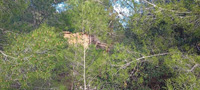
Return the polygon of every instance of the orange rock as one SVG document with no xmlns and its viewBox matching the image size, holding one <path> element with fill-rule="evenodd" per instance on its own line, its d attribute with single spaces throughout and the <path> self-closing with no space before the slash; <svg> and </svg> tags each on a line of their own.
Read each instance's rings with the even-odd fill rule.
<svg viewBox="0 0 200 90">
<path fill-rule="evenodd" d="M 84 48 L 88 48 L 89 44 L 89 35 L 80 33 L 72 33 L 68 31 L 64 31 L 64 38 L 67 38 L 68 39 L 68 43 L 72 45 L 79 44 L 83 46 Z"/>
<path fill-rule="evenodd" d="M 64 38 L 67 38 L 68 39 L 68 43 L 71 45 L 76 45 L 77 44 L 82 45 L 86 50 L 88 48 L 90 44 L 93 44 L 97 47 L 95 48 L 100 48 L 106 50 L 108 53 L 110 50 L 110 46 L 105 43 L 101 42 L 95 35 L 91 35 L 85 34 L 81 32 L 76 33 L 72 33 L 68 31 L 64 31 L 63 34 L 64 32 Z"/>
</svg>

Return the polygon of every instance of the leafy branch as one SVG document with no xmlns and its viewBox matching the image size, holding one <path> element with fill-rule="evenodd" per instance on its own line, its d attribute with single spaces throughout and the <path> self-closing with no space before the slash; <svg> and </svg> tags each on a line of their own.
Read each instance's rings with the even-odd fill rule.
<svg viewBox="0 0 200 90">
<path fill-rule="evenodd" d="M 160 10 L 171 11 L 169 12 L 182 13 L 193 13 L 191 12 L 182 12 L 174 10 L 170 10 L 163 8 L 159 7 L 156 5 L 146 0 L 141 0 L 149 4 L 149 5 L 153 5 L 151 6 L 156 7 L 160 9 Z"/>
</svg>

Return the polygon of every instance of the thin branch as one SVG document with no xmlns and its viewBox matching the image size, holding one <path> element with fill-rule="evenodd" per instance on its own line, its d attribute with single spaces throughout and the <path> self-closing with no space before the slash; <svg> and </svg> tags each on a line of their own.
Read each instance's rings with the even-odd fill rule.
<svg viewBox="0 0 200 90">
<path fill-rule="evenodd" d="M 110 21 L 108 26 L 110 26 L 112 22 L 112 20 Z"/>
<path fill-rule="evenodd" d="M 153 7 L 157 7 L 158 6 L 148 1 L 144 0 L 143 1 L 145 2 L 153 6 Z"/>
<path fill-rule="evenodd" d="M 156 54 L 148 56 L 144 56 L 140 58 L 139 58 L 135 60 L 140 60 L 146 58 L 154 57 L 157 56 L 161 56 L 169 54 L 170 53 L 163 53 L 159 54 Z"/>
<path fill-rule="evenodd" d="M 13 59 L 17 59 L 17 58 L 10 56 L 6 54 L 2 51 L 0 49 L 1 54 L 6 57 L 9 57 Z"/>
<path fill-rule="evenodd" d="M 130 66 L 131 63 L 141 60 L 141 59 L 150 58 L 150 57 L 163 56 L 163 55 L 167 55 L 171 53 L 161 53 L 161 54 L 154 54 L 154 55 L 150 55 L 150 56 L 144 56 L 136 59 L 137 59 L 125 64 L 119 68 L 119 70 L 115 74 L 117 74 L 121 69 L 125 69 L 127 67 Z M 114 75 L 114 74 L 113 75 Z"/>
<path fill-rule="evenodd" d="M 84 90 L 86 90 L 86 85 L 87 87 L 86 82 L 86 60 L 85 59 L 86 55 L 85 57 L 86 52 L 86 48 L 84 46 L 84 55 L 83 60 L 84 58 L 83 62 L 84 60 L 84 72 L 83 76 L 84 80 Z"/>
<path fill-rule="evenodd" d="M 170 53 L 162 53 L 160 54 L 156 54 L 148 56 L 144 56 L 136 59 L 137 62 L 138 61 L 142 59 L 153 57 L 159 56 L 168 55 Z M 127 62 L 124 66 L 123 64 L 123 67 L 120 68 L 125 68 L 131 64 L 131 63 L 135 62 L 135 60 L 133 61 L 132 61 L 128 63 Z"/>
<path fill-rule="evenodd" d="M 156 5 L 146 0 L 141 0 L 153 6 L 154 7 L 158 7 L 159 9 L 169 11 L 177 13 L 193 13 L 191 12 L 183 12 L 172 10 L 170 10 L 159 7 Z"/>
<path fill-rule="evenodd" d="M 188 72 L 192 72 L 195 68 L 199 66 L 199 64 L 195 64 L 189 71 L 188 69 Z"/>
<path fill-rule="evenodd" d="M 9 33 L 7 32 L 14 33 L 17 35 L 18 35 L 20 34 L 7 30 L 6 30 L 2 28 L 0 28 L 0 30 L 4 33 Z"/>
<path fill-rule="evenodd" d="M 0 30 L 4 31 L 3 28 L 0 28 Z"/>
<path fill-rule="evenodd" d="M 123 14 L 121 10 L 119 12 L 114 9 L 113 10 L 118 14 L 116 15 L 121 15 L 125 17 L 129 17 L 128 16 Z"/>
<path fill-rule="evenodd" d="M 33 87 L 36 89 L 49 90 L 57 90 L 59 88 L 57 87 L 49 88 L 37 87 Z"/>
<path fill-rule="evenodd" d="M 99 0 L 93 0 L 96 1 L 98 3 L 102 4 L 103 6 L 103 2 Z"/>
</svg>

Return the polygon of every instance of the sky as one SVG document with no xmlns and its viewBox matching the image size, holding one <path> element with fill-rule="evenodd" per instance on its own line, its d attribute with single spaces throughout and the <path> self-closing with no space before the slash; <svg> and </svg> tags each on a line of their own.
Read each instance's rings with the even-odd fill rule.
<svg viewBox="0 0 200 90">
<path fill-rule="evenodd" d="M 117 0 L 116 2 L 112 4 L 114 8 L 114 9 L 117 13 L 121 13 L 119 12 L 123 13 L 123 15 L 120 15 L 122 14 L 117 15 L 121 18 L 123 18 L 123 16 L 124 15 L 125 16 L 127 17 L 132 15 L 134 12 L 131 7 L 127 5 L 127 3 L 133 7 L 133 3 L 129 0 Z M 135 0 L 135 2 L 139 3 L 139 0 Z M 126 6 L 123 6 L 124 5 Z"/>
<path fill-rule="evenodd" d="M 53 7 L 55 7 L 57 13 L 58 11 L 58 13 L 68 10 L 66 8 L 67 4 L 63 2 L 57 4 L 55 5 L 54 3 Z"/>
<path fill-rule="evenodd" d="M 114 11 L 114 12 L 118 13 L 119 22 L 121 23 L 123 27 L 126 27 L 128 23 L 127 23 L 129 18 L 128 17 L 134 14 L 134 12 L 131 7 L 127 6 L 127 4 L 131 5 L 133 8 L 133 3 L 131 1 L 127 0 L 118 0 L 114 3 L 112 3 L 112 4 Z"/>
<path fill-rule="evenodd" d="M 133 3 L 131 2 L 132 0 L 118 0 L 114 3 L 112 3 L 113 9 L 114 7 L 114 12 L 117 12 L 118 13 L 119 21 L 122 25 L 125 29 L 126 28 L 128 24 L 129 16 L 131 16 L 135 13 L 134 12 L 133 8 L 130 7 L 134 7 Z M 139 0 L 134 0 L 136 3 L 139 3 Z"/>
<path fill-rule="evenodd" d="M 128 7 L 127 3 L 133 7 L 133 3 L 129 0 L 117 0 L 116 2 L 112 3 L 112 5 L 114 9 L 114 11 L 112 12 L 118 13 L 118 17 L 116 17 L 120 19 L 119 21 L 123 26 L 124 27 L 128 26 L 127 25 L 127 23 L 129 19 L 128 17 L 134 14 L 134 13 L 133 9 L 129 6 Z M 52 5 L 56 8 L 56 12 L 60 13 L 60 12 L 68 10 L 66 8 L 67 4 L 63 2 L 62 2 L 60 3 L 59 3 L 55 5 Z M 139 3 L 139 0 L 135 0 L 135 2 Z"/>
</svg>

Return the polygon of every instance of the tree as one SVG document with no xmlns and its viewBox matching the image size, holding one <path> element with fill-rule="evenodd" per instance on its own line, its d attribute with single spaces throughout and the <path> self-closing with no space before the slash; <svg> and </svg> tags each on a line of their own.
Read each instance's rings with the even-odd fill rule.
<svg viewBox="0 0 200 90">
<path fill-rule="evenodd" d="M 30 0 L 25 1 L 23 0 L 19 0 L 15 1 L 17 0 L 12 1 L 14 0 L 10 1 L 2 0 L 0 2 L 1 7 L 0 12 L 1 17 L 0 18 L 0 27 L 4 29 L 9 29 L 13 27 L 15 27 L 18 25 L 16 24 L 20 24 L 20 18 L 24 12 L 28 7 L 30 2 L 28 1 Z M 17 21 L 18 23 L 16 23 Z"/>
<path fill-rule="evenodd" d="M 137 62 L 143 66 L 135 65 L 131 71 L 135 73 L 129 78 L 140 79 L 142 83 L 133 83 L 129 86 L 135 85 L 144 86 L 141 88 L 162 89 L 160 88 L 175 89 L 194 89 L 199 87 L 199 85 L 191 86 L 192 84 L 187 82 L 182 83 L 181 84 L 179 80 L 185 79 L 189 80 L 189 78 L 183 76 L 188 75 L 196 79 L 195 81 L 193 78 L 193 84 L 197 84 L 199 76 L 195 76 L 195 72 L 199 70 L 197 69 L 193 72 L 186 72 L 194 68 L 198 67 L 199 63 L 197 59 L 198 55 L 198 50 L 195 46 L 198 41 L 198 35 L 200 35 L 195 32 L 199 32 L 197 24 L 199 17 L 197 17 L 198 13 L 197 8 L 194 9 L 194 7 L 197 7 L 199 3 L 197 0 L 192 3 L 188 0 L 171 1 L 163 2 L 159 0 L 155 0 L 152 2 L 145 0 L 141 0 L 142 13 L 137 13 L 132 16 L 128 27 L 125 32 L 127 38 L 125 42 L 126 44 L 130 45 L 133 50 L 140 53 L 142 57 L 144 57 L 163 53 L 167 53 L 171 54 L 152 58 L 145 59 Z M 165 78 L 167 82 L 151 82 L 154 81 L 159 81 L 159 80 L 163 81 Z M 167 71 L 163 75 L 163 69 Z M 179 85 L 185 85 L 185 87 L 179 87 Z M 151 70 L 151 73 L 145 71 Z M 155 73 L 152 68 L 156 69 Z M 190 65 L 189 68 L 186 64 Z M 183 67 L 185 69 L 179 69 Z M 143 73 L 145 75 L 140 75 Z M 128 88 L 133 88 L 132 86 Z M 136 71 L 139 70 L 140 72 Z M 172 78 L 177 78 L 175 79 Z"/>
<path fill-rule="evenodd" d="M 59 33 L 56 33 L 54 28 L 53 27 L 49 27 L 43 24 L 40 28 L 28 34 L 23 36 L 19 35 L 17 36 L 11 33 L 7 34 L 14 37 L 9 40 L 11 41 L 8 46 L 6 46 L 4 51 L 1 51 L 1 60 L 0 62 L 1 74 L 0 78 L 1 82 L 0 88 L 5 89 L 19 88 L 23 89 L 24 88 L 28 89 L 34 88 L 34 89 L 47 87 L 47 88 L 51 87 L 55 84 L 51 81 L 54 81 L 53 77 L 57 77 L 57 74 L 59 74 L 59 70 L 62 71 L 62 67 L 65 67 L 67 70 L 66 65 L 67 61 L 64 56 L 66 51 L 65 52 L 64 47 L 65 49 L 67 44 L 64 42 L 63 37 L 58 37 Z M 39 85 L 43 83 L 48 83 L 43 85 L 45 86 L 43 87 Z"/>
<path fill-rule="evenodd" d="M 123 26 L 113 9 L 113 2 L 118 0 L 70 0 L 66 1 L 67 5 L 67 10 L 60 13 L 55 13 L 55 10 L 52 6 L 53 2 L 55 4 L 62 0 L 43 0 L 39 1 L 31 0 L 26 2 L 20 0 L 10 1 L 0 0 L 1 9 L 0 26 L 0 89 L 71 89 L 95 89 L 116 90 L 120 89 L 137 90 L 184 89 L 200 89 L 200 76 L 199 78 L 200 66 L 199 58 L 200 50 L 200 29 L 199 24 L 200 2 L 196 0 L 139 0 L 139 2 L 134 2 L 137 0 L 127 0 L 121 4 L 125 7 L 130 7 L 134 14 L 127 19 L 128 22 L 126 27 Z M 87 48 L 78 43 L 70 43 L 70 39 L 63 39 L 63 30 L 73 33 L 81 33 L 93 36 L 108 45 L 110 50 L 106 52 L 106 51 L 100 48 L 96 48 L 97 44 L 92 44 Z M 74 39 L 81 39 L 74 34 Z M 16 8 L 12 7 L 20 6 Z"/>
</svg>

